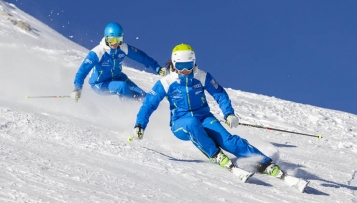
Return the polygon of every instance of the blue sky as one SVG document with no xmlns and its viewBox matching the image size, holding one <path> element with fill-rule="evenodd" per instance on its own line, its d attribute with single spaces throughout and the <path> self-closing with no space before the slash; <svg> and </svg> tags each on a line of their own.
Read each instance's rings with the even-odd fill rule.
<svg viewBox="0 0 357 203">
<path fill-rule="evenodd" d="M 144 51 L 163 65 L 170 57 L 172 48 L 179 43 L 187 43 L 192 45 L 196 52 L 197 62 L 200 68 L 210 72 L 224 87 L 271 96 L 290 101 L 357 114 L 356 76 L 357 52 L 357 1 L 353 0 L 338 1 L 334 0 L 274 0 L 270 1 L 262 0 L 228 0 L 223 2 L 191 0 L 174 1 L 154 0 L 149 1 L 133 0 L 82 1 L 44 0 L 37 0 L 36 4 L 28 0 L 4 0 L 13 4 L 74 41 L 89 49 L 97 45 L 103 35 L 103 29 L 108 22 L 116 21 L 124 27 L 126 42 Z M 132 66 L 139 69 L 144 68 L 135 62 L 127 61 Z"/>
</svg>

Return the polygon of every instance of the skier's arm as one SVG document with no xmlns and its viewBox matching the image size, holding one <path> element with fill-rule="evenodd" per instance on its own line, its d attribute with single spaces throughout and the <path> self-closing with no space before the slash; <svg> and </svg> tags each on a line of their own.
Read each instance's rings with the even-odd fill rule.
<svg viewBox="0 0 357 203">
<path fill-rule="evenodd" d="M 166 95 L 166 93 L 162 84 L 160 80 L 158 81 L 157 81 L 153 88 L 148 92 L 139 111 L 137 115 L 137 119 L 135 125 L 137 127 L 139 123 L 143 129 L 145 129 L 149 121 L 149 119 L 151 115 L 157 108 L 162 100 Z"/>
<path fill-rule="evenodd" d="M 96 53 L 92 51 L 91 50 L 83 61 L 77 72 L 74 80 L 74 84 L 75 88 L 82 89 L 84 81 L 87 76 L 92 69 L 98 61 L 98 57 Z"/>
<path fill-rule="evenodd" d="M 132 59 L 144 65 L 145 67 L 150 68 L 156 72 L 157 73 L 159 73 L 161 67 L 154 59 L 150 57 L 144 52 L 132 46 L 127 44 L 127 52 L 128 50 L 127 56 Z"/>
<path fill-rule="evenodd" d="M 215 100 L 219 105 L 220 109 L 221 109 L 225 119 L 226 119 L 227 116 L 231 114 L 234 114 L 234 109 L 232 108 L 231 101 L 227 93 L 222 86 L 219 85 L 216 81 L 210 74 L 209 72 L 208 74 L 207 72 L 204 86 L 206 90 Z"/>
</svg>

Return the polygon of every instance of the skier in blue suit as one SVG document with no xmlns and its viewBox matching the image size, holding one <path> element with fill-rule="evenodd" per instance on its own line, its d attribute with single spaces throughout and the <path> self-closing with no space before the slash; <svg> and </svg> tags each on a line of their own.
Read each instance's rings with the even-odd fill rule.
<svg viewBox="0 0 357 203">
<path fill-rule="evenodd" d="M 99 45 L 92 49 L 83 61 L 76 74 L 74 81 L 75 88 L 70 96 L 77 101 L 81 96 L 81 92 L 85 78 L 91 72 L 89 80 L 89 84 L 94 91 L 99 94 L 104 94 L 117 95 L 120 97 L 139 99 L 143 98 L 147 94 L 141 89 L 135 83 L 128 78 L 126 74 L 122 72 L 122 63 L 125 57 L 128 57 L 146 66 L 151 68 L 156 72 L 162 76 L 166 75 L 166 68 L 159 66 L 157 62 L 142 51 L 134 47 L 123 42 L 124 31 L 121 25 L 115 22 L 107 24 L 104 31 L 104 36 Z"/>
<path fill-rule="evenodd" d="M 256 165 L 258 172 L 265 173 L 277 177 L 284 175 L 277 164 L 272 163 L 272 159 L 265 155 L 256 148 L 248 143 L 248 141 L 236 135 L 232 135 L 222 126 L 220 122 L 211 112 L 204 91 L 207 91 L 215 99 L 223 113 L 227 125 L 232 128 L 239 126 L 239 119 L 234 113 L 228 94 L 216 81 L 210 74 L 199 69 L 196 63 L 195 53 L 190 45 L 184 44 L 179 44 L 173 50 L 170 65 L 171 70 L 169 74 L 159 80 L 147 94 L 138 113 L 134 129 L 134 136 L 140 140 L 143 136 L 151 115 L 157 108 L 162 99 L 166 97 L 169 101 L 171 114 L 170 121 L 172 131 L 175 136 L 182 140 L 190 141 L 212 161 L 231 171 L 235 166 L 229 158 L 223 153 L 222 149 L 233 154 L 238 158 L 245 157 L 250 157 L 256 155 L 260 156 L 261 160 Z"/>
</svg>

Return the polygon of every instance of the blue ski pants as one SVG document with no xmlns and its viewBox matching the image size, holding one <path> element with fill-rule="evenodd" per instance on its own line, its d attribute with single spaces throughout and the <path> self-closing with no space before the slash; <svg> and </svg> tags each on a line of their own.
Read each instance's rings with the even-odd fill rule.
<svg viewBox="0 0 357 203">
<path fill-rule="evenodd" d="M 106 81 L 92 85 L 92 88 L 96 93 L 104 95 L 118 95 L 119 97 L 134 98 L 144 98 L 146 94 L 146 93 L 133 82 L 128 78 L 126 74 L 122 73 L 121 75 L 117 77 L 112 80 Z"/>
<path fill-rule="evenodd" d="M 248 143 L 247 139 L 244 139 L 237 135 L 230 134 L 212 114 L 208 115 L 203 118 L 189 117 L 184 117 L 179 119 L 174 122 L 171 129 L 174 135 L 178 138 L 185 141 L 191 140 L 193 144 L 209 157 L 211 158 L 215 156 L 220 150 L 220 148 L 236 156 L 237 158 L 255 156 L 253 155 L 258 155 L 262 156 L 261 163 L 267 163 L 272 159 L 265 155 L 256 148 Z"/>
</svg>

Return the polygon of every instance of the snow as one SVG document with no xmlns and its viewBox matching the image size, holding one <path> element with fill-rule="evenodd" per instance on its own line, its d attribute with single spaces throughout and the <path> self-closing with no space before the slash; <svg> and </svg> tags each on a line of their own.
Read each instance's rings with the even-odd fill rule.
<svg viewBox="0 0 357 203">
<path fill-rule="evenodd" d="M 0 60 L 1 67 L 0 82 L 0 191 L 0 202 L 160 202 L 308 202 L 357 202 L 356 156 L 357 152 L 357 115 L 282 100 L 277 98 L 226 88 L 236 112 L 240 117 L 240 122 L 298 132 L 324 136 L 321 140 L 312 137 L 243 126 L 228 130 L 243 137 L 273 159 L 288 173 L 311 181 L 304 193 L 300 193 L 289 187 L 281 181 L 264 175 L 256 174 L 246 183 L 240 183 L 233 174 L 208 161 L 206 157 L 189 142 L 184 142 L 175 138 L 170 131 L 168 102 L 163 101 L 156 112 L 152 116 L 143 140 L 135 140 L 130 143 L 126 139 L 131 135 L 140 103 L 120 102 L 116 96 L 100 96 L 91 91 L 86 82 L 79 103 L 67 98 L 26 99 L 26 96 L 69 95 L 73 89 L 73 78 L 88 50 L 70 41 L 42 23 L 18 9 L 15 5 L 0 1 Z M 160 76 L 131 68 L 126 66 L 123 71 L 143 89 L 148 91 Z M 30 33 L 10 23 L 9 18 L 29 23 L 31 27 Z M 218 106 L 209 96 L 211 108 L 217 118 L 223 119 Z M 246 160 L 236 159 L 229 155 L 242 168 L 249 169 L 250 158 Z M 9 13 L 10 17 L 1 13 Z"/>
</svg>

